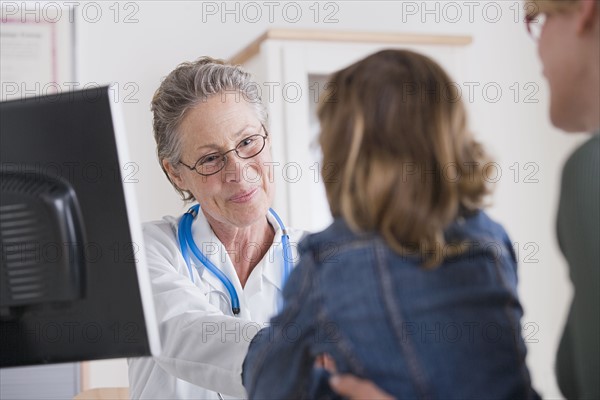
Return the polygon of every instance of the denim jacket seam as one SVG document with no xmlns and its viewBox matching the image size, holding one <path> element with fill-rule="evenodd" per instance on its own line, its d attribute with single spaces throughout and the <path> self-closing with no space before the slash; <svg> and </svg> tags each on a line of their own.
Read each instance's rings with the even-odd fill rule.
<svg viewBox="0 0 600 400">
<path fill-rule="evenodd" d="M 306 259 L 311 263 L 304 267 L 305 268 L 297 295 L 291 303 L 290 301 L 290 307 L 285 316 L 286 318 L 281 321 L 281 325 L 284 325 L 290 321 L 293 321 L 298 314 L 301 308 L 299 299 L 306 293 L 311 284 L 311 276 L 313 276 L 315 263 L 312 255 Z M 267 346 L 256 356 L 254 378 L 250 387 L 255 388 L 257 387 L 256 383 L 261 371 L 264 367 L 266 356 L 270 350 Z M 248 394 L 250 398 L 255 397 L 248 393 Z M 256 338 L 256 335 L 252 340 L 253 342 Z M 295 395 L 294 398 L 298 398 L 300 397 Z M 312 296 L 309 292 L 308 297 Z"/>
<path fill-rule="evenodd" d="M 502 258 L 499 259 L 496 257 L 493 262 L 496 273 L 502 286 L 511 296 L 503 307 L 503 310 L 505 315 L 512 327 L 515 326 L 520 330 L 520 325 L 519 321 L 514 319 L 510 311 L 510 306 L 514 303 L 518 304 L 518 300 L 515 301 L 511 287 L 506 281 L 503 270 L 501 270 Z M 530 378 L 527 373 L 526 369 L 524 369 L 520 362 L 526 355 L 521 350 L 518 344 L 518 341 L 521 336 L 520 331 L 513 333 L 514 335 L 511 341 L 514 347 L 515 354 L 517 358 L 515 367 L 519 367 L 521 376 L 525 382 L 530 382 Z M 526 392 L 524 398 L 531 398 L 531 392 L 525 387 Z"/>
<path fill-rule="evenodd" d="M 362 249 L 369 248 L 372 244 L 372 239 L 367 239 L 362 238 L 356 239 L 351 241 L 347 243 L 336 243 L 336 250 L 338 254 L 345 252 Z M 322 255 L 325 250 L 317 251 L 316 258 L 320 260 Z"/>
<path fill-rule="evenodd" d="M 411 377 L 419 394 L 419 398 L 433 398 L 428 390 L 429 385 L 422 367 L 419 362 L 415 346 L 412 343 L 411 339 L 402 340 L 402 330 L 401 326 L 404 320 L 402 312 L 397 302 L 394 294 L 395 290 L 391 284 L 392 280 L 387 261 L 385 244 L 376 242 L 373 249 L 376 257 L 375 263 L 378 273 L 379 287 L 380 285 L 384 304 L 388 313 L 389 319 L 393 328 L 395 336 L 398 338 L 400 347 L 407 360 L 408 369 Z"/>
<path fill-rule="evenodd" d="M 358 374 L 364 375 L 365 371 L 364 367 L 356 357 L 351 345 L 350 346 L 351 341 L 344 337 L 343 333 L 337 332 L 340 339 L 332 344 L 343 354 L 346 359 L 352 366 Z M 317 326 L 324 326 L 328 322 L 333 322 L 328 316 L 327 310 L 323 307 L 323 294 L 321 282 L 315 278 L 314 290 L 314 294 L 317 306 L 316 318 Z M 346 245 L 341 246 L 340 252 L 343 252 L 360 248 L 367 243 L 363 241 L 354 241 Z M 315 270 L 318 269 L 315 262 Z"/>
<path fill-rule="evenodd" d="M 337 334 L 338 340 L 333 343 L 333 345 L 345 358 L 345 359 L 350 365 L 354 372 L 361 376 L 366 377 L 366 371 L 364 365 L 356 356 L 351 341 L 342 331 L 338 331 Z M 316 297 L 317 309 L 316 318 L 318 326 L 324 326 L 329 322 L 334 323 L 330 317 L 325 307 L 323 307 L 323 293 L 321 289 L 322 285 L 317 281 L 315 284 L 314 292 Z M 358 250 L 372 246 L 371 242 L 364 239 L 361 239 L 341 244 L 337 250 L 342 253 Z M 315 264 L 315 269 L 318 269 L 316 262 Z"/>
</svg>

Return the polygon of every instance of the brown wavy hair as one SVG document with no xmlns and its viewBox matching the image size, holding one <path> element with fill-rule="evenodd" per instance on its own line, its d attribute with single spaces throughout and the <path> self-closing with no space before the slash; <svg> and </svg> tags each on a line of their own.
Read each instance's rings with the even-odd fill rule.
<svg viewBox="0 0 600 400">
<path fill-rule="evenodd" d="M 320 143 L 323 153 L 322 173 L 331 211 L 334 217 L 343 217 L 354 231 L 374 231 L 381 234 L 390 247 L 400 254 L 420 254 L 426 267 L 438 266 L 447 257 L 465 250 L 463 246 L 445 243 L 444 230 L 459 217 L 482 207 L 485 195 L 490 192 L 483 171 L 488 160 L 481 145 L 474 140 L 467 128 L 467 120 L 460 89 L 437 63 L 425 56 L 407 50 L 385 50 L 374 54 L 334 74 L 320 102 L 318 114 L 321 125 Z"/>
<path fill-rule="evenodd" d="M 547 12 L 556 13 L 561 13 L 570 11 L 576 9 L 580 4 L 580 0 L 524 0 L 524 8 L 528 15 L 533 17 L 538 14 Z"/>
</svg>

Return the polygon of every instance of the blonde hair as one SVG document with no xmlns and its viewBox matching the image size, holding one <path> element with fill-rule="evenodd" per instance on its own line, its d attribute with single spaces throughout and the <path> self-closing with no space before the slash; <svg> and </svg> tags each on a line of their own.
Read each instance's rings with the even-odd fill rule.
<svg viewBox="0 0 600 400">
<path fill-rule="evenodd" d="M 464 250 L 460 245 L 457 252 L 448 251 L 443 231 L 457 218 L 482 207 L 484 196 L 489 192 L 484 176 L 483 168 L 487 160 L 481 145 L 474 141 L 466 126 L 466 113 L 457 87 L 439 65 L 425 56 L 407 50 L 385 50 L 372 55 L 334 74 L 317 110 L 321 126 L 320 143 L 323 153 L 322 173 L 332 214 L 336 217 L 343 217 L 354 231 L 378 231 L 392 249 L 401 254 L 412 254 L 416 251 L 423 255 L 425 267 L 439 266 L 445 256 L 451 256 Z"/>
</svg>

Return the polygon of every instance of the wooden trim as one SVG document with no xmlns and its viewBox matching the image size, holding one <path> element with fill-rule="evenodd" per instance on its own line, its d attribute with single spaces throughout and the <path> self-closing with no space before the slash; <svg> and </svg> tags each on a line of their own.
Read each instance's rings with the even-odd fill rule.
<svg viewBox="0 0 600 400">
<path fill-rule="evenodd" d="M 394 44 L 413 44 L 436 45 L 465 46 L 472 42 L 472 36 L 442 35 L 411 34 L 399 33 L 388 33 L 345 31 L 321 30 L 293 29 L 269 29 L 248 45 L 229 59 L 229 63 L 234 64 L 242 64 L 259 53 L 261 44 L 268 39 L 277 40 L 312 41 L 319 41 Z"/>
<path fill-rule="evenodd" d="M 84 361 L 80 363 L 80 390 L 81 392 L 85 391 L 89 389 L 90 381 L 90 373 L 89 369 L 90 369 L 89 363 L 88 361 Z"/>
<path fill-rule="evenodd" d="M 262 43 L 269 38 L 269 32 L 271 31 L 267 31 L 264 33 L 228 60 L 228 63 L 235 65 L 239 65 L 243 64 L 250 59 L 260 52 L 260 47 Z"/>
<path fill-rule="evenodd" d="M 129 387 L 109 387 L 105 388 L 96 388 L 87 390 L 81 392 L 72 399 L 74 400 L 119 400 L 130 399 L 129 391 Z"/>
</svg>

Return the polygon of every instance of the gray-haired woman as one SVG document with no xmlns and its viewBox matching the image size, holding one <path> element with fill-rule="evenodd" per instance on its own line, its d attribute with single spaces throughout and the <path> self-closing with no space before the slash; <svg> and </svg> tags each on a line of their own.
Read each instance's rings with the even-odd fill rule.
<svg viewBox="0 0 600 400">
<path fill-rule="evenodd" d="M 129 363 L 130 391 L 132 398 L 186 398 L 219 399 L 222 395 L 242 397 L 246 394 L 241 381 L 242 363 L 252 338 L 277 310 L 281 290 L 295 255 L 291 245 L 299 241 L 302 231 L 285 229 L 282 221 L 270 207 L 274 193 L 270 146 L 271 136 L 267 129 L 267 115 L 248 73 L 239 68 L 211 58 L 203 57 L 194 62 L 181 64 L 165 78 L 152 99 L 153 123 L 159 161 L 169 180 L 185 201 L 198 202 L 183 217 L 168 217 L 144 225 L 145 246 L 162 344 L 162 353 L 159 357 L 131 359 Z"/>
</svg>

